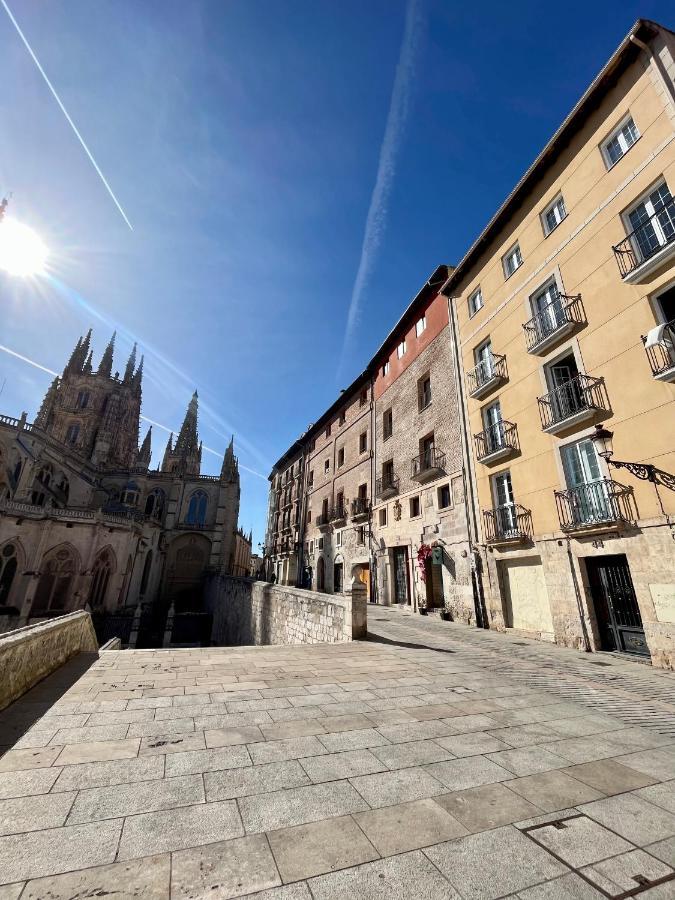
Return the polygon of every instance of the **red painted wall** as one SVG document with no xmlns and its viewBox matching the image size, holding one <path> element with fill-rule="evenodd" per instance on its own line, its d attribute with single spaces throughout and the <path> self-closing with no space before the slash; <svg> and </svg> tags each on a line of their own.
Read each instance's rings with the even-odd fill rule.
<svg viewBox="0 0 675 900">
<path fill-rule="evenodd" d="M 425 308 L 421 308 L 415 320 L 407 331 L 402 331 L 393 338 L 391 354 L 387 357 L 383 355 L 377 360 L 378 370 L 374 386 L 375 399 L 379 399 L 386 390 L 429 345 L 449 323 L 447 299 L 443 295 L 437 294 L 430 300 Z M 418 338 L 416 334 L 416 322 L 424 313 L 426 317 L 426 328 Z M 397 346 L 405 336 L 406 343 L 406 352 L 400 360 L 397 355 Z M 387 376 L 382 375 L 382 367 L 387 359 L 391 365 Z"/>
</svg>

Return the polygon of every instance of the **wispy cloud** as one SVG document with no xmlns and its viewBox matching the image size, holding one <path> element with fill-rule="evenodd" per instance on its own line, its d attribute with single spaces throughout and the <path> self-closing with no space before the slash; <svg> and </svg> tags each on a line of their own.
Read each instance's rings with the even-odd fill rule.
<svg viewBox="0 0 675 900">
<path fill-rule="evenodd" d="M 5 353 L 37 369 L 53 376 L 60 374 L 38 362 L 4 345 L 0 345 L 0 351 Z M 140 419 L 151 425 L 159 428 L 167 433 L 178 434 L 178 428 L 171 428 L 146 416 L 141 414 Z M 239 467 L 265 481 L 267 481 L 267 477 L 261 473 L 239 462 Z M 217 451 L 203 444 L 203 450 L 221 459 L 223 458 L 222 452 Z"/>
<path fill-rule="evenodd" d="M 343 367 L 348 344 L 358 323 L 365 288 L 372 273 L 383 239 L 387 221 L 389 199 L 396 171 L 397 157 L 408 116 L 412 84 L 415 74 L 416 64 L 422 29 L 421 0 L 408 0 L 402 44 L 396 70 L 383 140 L 380 150 L 377 173 L 366 220 L 359 264 L 352 291 L 342 352 L 338 369 L 338 376 Z"/>
<path fill-rule="evenodd" d="M 1 4 L 43 79 L 95 170 L 129 229 L 133 232 L 133 227 L 120 203 L 102 172 L 84 139 L 67 111 L 56 90 L 41 65 L 35 53 L 5 0 L 0 0 Z"/>
</svg>

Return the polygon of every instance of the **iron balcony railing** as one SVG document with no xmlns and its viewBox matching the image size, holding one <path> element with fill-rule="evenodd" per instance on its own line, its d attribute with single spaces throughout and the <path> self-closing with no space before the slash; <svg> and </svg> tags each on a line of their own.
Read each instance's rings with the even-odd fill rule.
<svg viewBox="0 0 675 900">
<path fill-rule="evenodd" d="M 502 450 L 518 450 L 517 426 L 513 423 L 505 420 L 501 420 L 486 428 L 483 432 L 474 435 L 477 459 L 480 461 Z"/>
<path fill-rule="evenodd" d="M 370 510 L 370 504 L 368 499 L 366 498 L 357 497 L 351 501 L 351 514 L 352 518 L 356 518 L 369 515 Z"/>
<path fill-rule="evenodd" d="M 430 470 L 445 470 L 445 453 L 433 447 L 426 450 L 418 456 L 413 458 L 411 462 L 411 477 L 414 478 Z"/>
<path fill-rule="evenodd" d="M 647 336 L 641 336 L 652 372 L 655 377 L 675 367 L 675 318 L 669 322 L 665 324 L 661 339 L 658 343 L 647 346 Z"/>
<path fill-rule="evenodd" d="M 484 512 L 486 539 L 489 544 L 504 541 L 517 541 L 526 539 L 532 535 L 532 528 L 531 511 L 518 504 L 506 504 Z"/>
<path fill-rule="evenodd" d="M 505 380 L 507 376 L 506 363 L 506 357 L 502 355 L 491 353 L 487 358 L 482 360 L 471 370 L 467 374 L 469 393 L 472 394 L 479 392 L 494 381 L 501 380 Z"/>
<path fill-rule="evenodd" d="M 392 494 L 397 493 L 399 489 L 399 477 L 393 473 L 389 473 L 384 475 L 376 480 L 376 496 L 378 498 Z"/>
<path fill-rule="evenodd" d="M 555 389 L 548 394 L 538 398 L 539 410 L 543 429 L 549 428 L 575 416 L 587 410 L 606 410 L 608 405 L 606 399 L 603 380 L 585 375 L 579 374 Z"/>
<path fill-rule="evenodd" d="M 675 202 L 672 198 L 668 203 L 642 223 L 622 241 L 613 248 L 621 276 L 625 278 L 645 262 L 654 256 L 665 247 L 675 242 Z"/>
<path fill-rule="evenodd" d="M 343 502 L 342 504 L 338 504 L 331 509 L 329 513 L 329 521 L 333 522 L 342 520 L 346 519 L 346 508 Z"/>
<path fill-rule="evenodd" d="M 318 528 L 327 527 L 329 524 L 329 514 L 328 512 L 324 514 L 319 514 L 316 519 L 316 525 Z"/>
<path fill-rule="evenodd" d="M 523 326 L 526 337 L 527 350 L 531 351 L 568 325 L 574 325 L 583 323 L 583 312 L 580 294 L 574 296 L 559 294 L 555 299 L 551 301 L 527 322 Z"/>
<path fill-rule="evenodd" d="M 601 525 L 608 525 L 633 522 L 635 518 L 632 488 L 627 487 L 612 480 L 605 478 L 562 491 L 556 491 L 555 496 L 560 524 L 563 531 L 571 531 Z"/>
</svg>

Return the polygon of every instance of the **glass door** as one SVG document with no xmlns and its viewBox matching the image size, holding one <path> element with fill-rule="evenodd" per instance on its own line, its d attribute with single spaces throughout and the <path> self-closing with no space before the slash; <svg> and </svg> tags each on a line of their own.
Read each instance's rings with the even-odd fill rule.
<svg viewBox="0 0 675 900">
<path fill-rule="evenodd" d="M 562 301 L 555 282 L 552 282 L 542 291 L 534 297 L 533 302 L 539 340 L 543 340 L 564 324 L 565 320 L 565 313 Z"/>
<path fill-rule="evenodd" d="M 607 483 L 602 474 L 595 447 L 589 438 L 577 443 L 562 448 L 563 465 L 567 484 L 572 494 L 572 513 L 576 524 L 590 524 L 611 519 L 611 504 Z"/>
<path fill-rule="evenodd" d="M 501 413 L 500 403 L 498 401 L 484 409 L 484 421 L 485 425 L 487 449 L 489 453 L 494 452 L 504 447 L 505 443 L 504 428 Z"/>
<path fill-rule="evenodd" d="M 511 481 L 510 472 L 506 471 L 494 477 L 494 487 L 496 503 L 496 515 L 497 525 L 500 536 L 507 537 L 513 534 L 517 531 L 517 518 Z"/>
<path fill-rule="evenodd" d="M 476 367 L 476 381 L 478 385 L 485 384 L 494 375 L 494 366 L 490 340 L 475 351 Z"/>
</svg>

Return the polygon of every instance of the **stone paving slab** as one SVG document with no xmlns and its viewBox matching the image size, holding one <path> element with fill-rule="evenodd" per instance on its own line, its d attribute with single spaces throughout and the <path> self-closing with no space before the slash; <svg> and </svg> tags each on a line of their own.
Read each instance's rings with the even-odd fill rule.
<svg viewBox="0 0 675 900">
<path fill-rule="evenodd" d="M 266 900 L 493 898 L 508 896 L 531 900 L 595 900 L 639 874 L 667 880 L 675 865 L 675 737 L 611 715 L 616 679 L 627 697 L 633 672 L 641 704 L 646 694 L 657 696 L 662 722 L 673 677 L 624 660 L 610 665 L 606 704 L 598 707 L 603 685 L 583 655 L 378 608 L 369 642 L 326 645 L 107 652 L 73 683 L 49 678 L 0 715 L 0 734 L 11 744 L 0 760 L 0 838 L 0 900 L 118 895 L 139 898 L 245 897 Z M 561 696 L 546 674 L 554 665 L 564 683 L 580 684 L 579 695 Z M 675 881 L 668 880 L 644 893 L 645 900 L 668 900 L 675 895 Z M 595 707 L 579 701 L 588 683 Z M 522 664 L 529 677 L 517 677 Z"/>
</svg>

